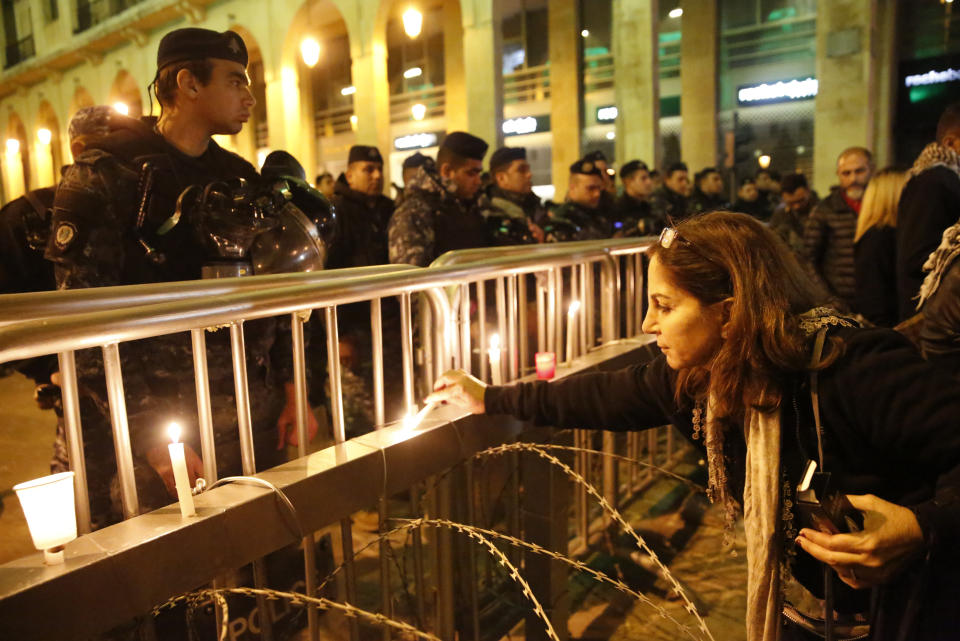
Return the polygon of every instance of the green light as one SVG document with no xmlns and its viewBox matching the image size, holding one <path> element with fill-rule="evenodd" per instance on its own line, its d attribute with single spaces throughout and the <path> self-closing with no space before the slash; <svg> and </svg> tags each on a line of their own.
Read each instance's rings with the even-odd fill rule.
<svg viewBox="0 0 960 641">
<path fill-rule="evenodd" d="M 909 91 L 909 102 L 914 103 L 921 102 L 941 96 L 946 92 L 946 84 L 934 84 L 932 85 L 926 85 L 911 87 Z"/>
</svg>

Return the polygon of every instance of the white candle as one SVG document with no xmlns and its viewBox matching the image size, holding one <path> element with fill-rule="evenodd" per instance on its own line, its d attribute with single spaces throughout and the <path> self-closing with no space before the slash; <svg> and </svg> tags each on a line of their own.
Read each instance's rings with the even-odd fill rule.
<svg viewBox="0 0 960 641">
<path fill-rule="evenodd" d="M 420 411 L 415 414 L 408 414 L 403 420 L 403 428 L 408 431 L 414 430 L 432 410 L 436 407 L 436 403 L 430 402 L 425 405 Z"/>
<path fill-rule="evenodd" d="M 577 300 L 573 300 L 568 307 L 567 330 L 566 355 L 566 362 L 572 362 L 574 356 L 574 350 L 576 330 L 576 315 L 580 308 L 580 302 Z"/>
<path fill-rule="evenodd" d="M 188 517 L 196 515 L 186 463 L 183 443 L 179 441 L 181 430 L 180 425 L 174 422 L 168 426 L 168 434 L 173 442 L 168 447 L 172 465 L 180 509 L 182 517 Z"/>
<path fill-rule="evenodd" d="M 494 385 L 502 385 L 502 379 L 501 360 L 500 339 L 499 334 L 493 334 L 490 339 L 490 345 L 488 352 L 491 374 L 491 383 Z"/>
</svg>

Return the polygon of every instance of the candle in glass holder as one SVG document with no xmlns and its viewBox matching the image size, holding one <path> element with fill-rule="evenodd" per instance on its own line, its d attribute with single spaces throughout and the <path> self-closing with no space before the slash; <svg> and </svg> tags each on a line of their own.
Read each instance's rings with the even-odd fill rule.
<svg viewBox="0 0 960 641">
<path fill-rule="evenodd" d="M 15 485 L 13 489 L 17 495 L 25 516 L 34 546 L 44 552 L 44 562 L 49 565 L 64 563 L 63 546 L 77 537 L 76 515 L 74 493 L 74 471 L 68 471 L 36 479 Z"/>
<path fill-rule="evenodd" d="M 494 385 L 502 385 L 501 357 L 500 340 L 499 334 L 493 334 L 490 338 L 490 346 L 488 350 L 488 354 L 491 373 L 491 383 Z"/>
<path fill-rule="evenodd" d="M 180 442 L 181 428 L 177 423 L 173 422 L 169 424 L 167 432 L 173 442 L 168 447 L 173 470 L 177 494 L 182 517 L 190 517 L 196 514 L 185 458 L 184 444 Z"/>
<path fill-rule="evenodd" d="M 535 362 L 537 377 L 539 379 L 548 380 L 554 378 L 556 370 L 556 352 L 536 352 L 535 357 Z"/>
<path fill-rule="evenodd" d="M 577 300 L 573 300 L 568 307 L 567 323 L 566 361 L 569 363 L 573 361 L 574 353 L 575 338 L 577 331 L 577 320 L 576 316 L 580 308 L 580 302 Z"/>
</svg>

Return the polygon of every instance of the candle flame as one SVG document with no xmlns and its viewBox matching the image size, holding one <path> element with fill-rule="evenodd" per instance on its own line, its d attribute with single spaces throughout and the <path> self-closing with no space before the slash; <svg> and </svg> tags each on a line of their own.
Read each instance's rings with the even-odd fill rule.
<svg viewBox="0 0 960 641">
<path fill-rule="evenodd" d="M 580 310 L 581 304 L 579 300 L 573 300 L 570 304 L 568 308 L 568 315 L 573 316 Z"/>
<path fill-rule="evenodd" d="M 178 443 L 182 432 L 181 426 L 176 422 L 171 422 L 168 426 L 167 433 L 173 443 Z"/>
<path fill-rule="evenodd" d="M 500 350 L 500 339 L 499 334 L 496 333 L 491 335 L 489 342 L 491 350 Z"/>
</svg>

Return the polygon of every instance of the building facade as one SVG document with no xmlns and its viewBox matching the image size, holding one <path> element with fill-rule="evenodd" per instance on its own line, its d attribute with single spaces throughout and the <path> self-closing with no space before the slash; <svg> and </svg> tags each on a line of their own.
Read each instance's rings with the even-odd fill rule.
<svg viewBox="0 0 960 641">
<path fill-rule="evenodd" d="M 0 168 L 4 203 L 29 189 L 56 183 L 61 165 L 70 161 L 66 125 L 79 107 L 108 103 L 135 116 L 160 111 L 146 89 L 154 74 L 158 41 L 170 29 L 187 26 L 237 30 L 249 47 L 252 88 L 258 104 L 247 128 L 219 142 L 255 163 L 272 149 L 285 149 L 299 158 L 310 174 L 342 171 L 351 144 L 377 144 L 387 160 L 388 181 L 399 182 L 401 161 L 415 150 L 434 152 L 445 132 L 464 128 L 496 145 L 522 145 L 529 149 L 535 184 L 560 199 L 566 190 L 567 166 L 588 150 L 601 149 L 618 164 L 637 157 L 656 167 L 682 158 L 694 172 L 705 166 L 722 166 L 731 182 L 755 172 L 761 159 L 780 172 L 803 171 L 822 192 L 832 183 L 836 155 L 846 146 L 861 145 L 875 150 L 879 164 L 907 163 L 932 133 L 938 112 L 957 96 L 960 42 L 951 3 L 932 0 L 910 3 L 891 0 L 423 0 L 2 0 L 4 68 L 0 76 L 0 125 L 5 131 Z M 904 84 L 930 71 L 924 84 Z"/>
</svg>

